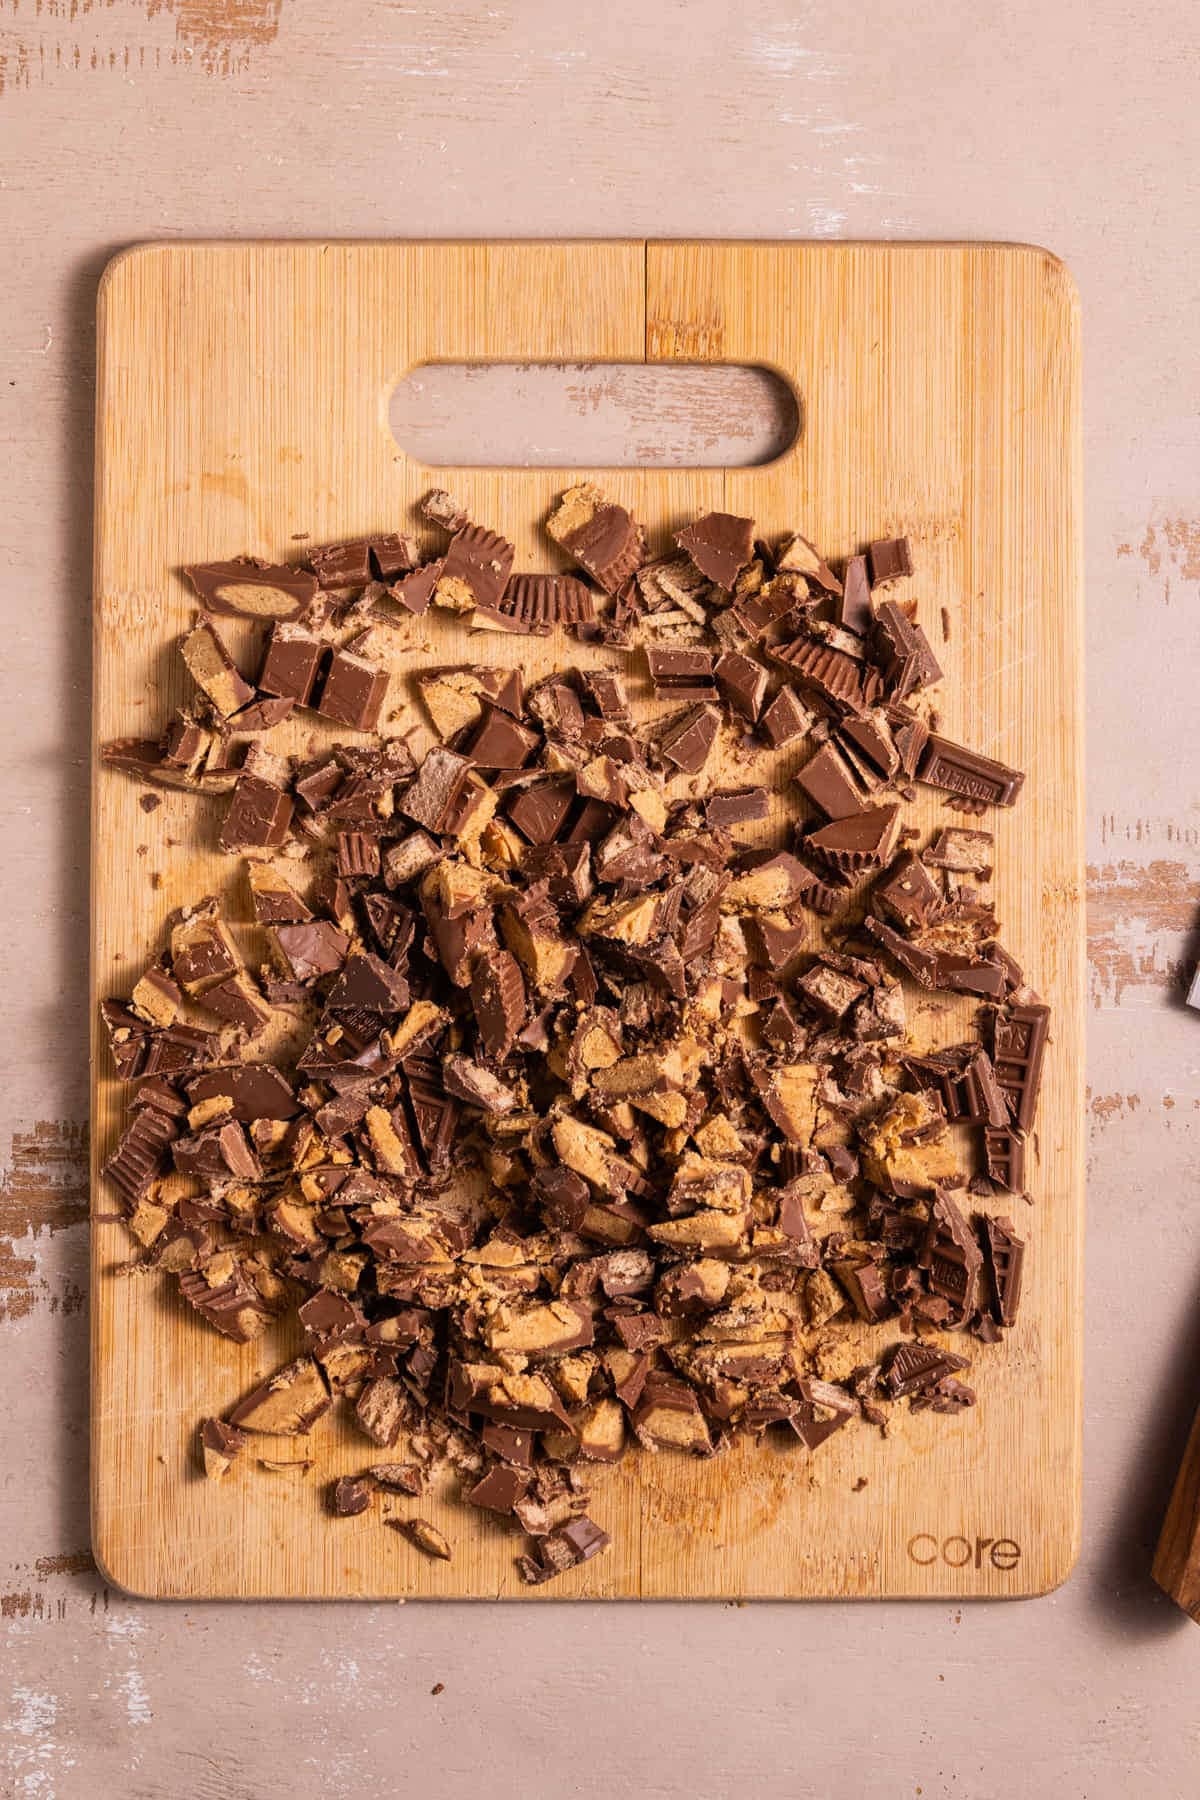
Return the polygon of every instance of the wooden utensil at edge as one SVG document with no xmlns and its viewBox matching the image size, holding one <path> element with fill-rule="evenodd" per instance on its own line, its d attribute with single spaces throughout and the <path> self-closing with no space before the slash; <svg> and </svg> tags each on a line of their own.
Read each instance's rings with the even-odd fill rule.
<svg viewBox="0 0 1200 1800">
<path fill-rule="evenodd" d="M 1198 1410 L 1191 1432 L 1161 1532 L 1152 1569 L 1153 1578 L 1166 1594 L 1196 1622 L 1200 1625 L 1200 1414 Z"/>
</svg>

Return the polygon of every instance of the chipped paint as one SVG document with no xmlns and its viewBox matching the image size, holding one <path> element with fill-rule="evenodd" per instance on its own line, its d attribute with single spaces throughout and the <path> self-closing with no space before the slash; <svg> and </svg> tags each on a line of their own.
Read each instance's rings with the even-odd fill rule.
<svg viewBox="0 0 1200 1800">
<path fill-rule="evenodd" d="M 1200 520 L 1175 516 L 1149 519 L 1136 551 L 1151 575 L 1157 577 L 1163 573 L 1165 563 L 1168 574 L 1173 568 L 1184 581 L 1200 583 Z M 1132 542 L 1123 542 L 1117 546 L 1117 558 L 1130 557 L 1135 553 Z"/>
<path fill-rule="evenodd" d="M 1097 1009 L 1122 1006 L 1128 998 L 1145 999 L 1177 989 L 1184 971 L 1187 940 L 1196 927 L 1200 906 L 1196 872 L 1188 863 L 1158 859 L 1147 864 L 1126 860 L 1088 867 L 1088 948 L 1091 1004 Z"/>
<path fill-rule="evenodd" d="M 39 1275 L 35 1245 L 39 1238 L 82 1223 L 87 1218 L 87 1127 L 76 1123 L 40 1121 L 30 1130 L 13 1133 L 9 1165 L 0 1171 L 0 1321 L 21 1318 L 30 1312 L 39 1294 L 47 1297 L 52 1309 L 75 1313 L 83 1307 L 85 1296 L 79 1285 L 69 1282 L 56 1294 Z"/>
<path fill-rule="evenodd" d="M 279 32 L 283 0 L 36 0 L 32 6 L 19 0 L 0 0 L 0 6 L 14 14 L 16 22 L 0 55 L 0 94 L 60 75 L 107 72 L 126 74 L 163 65 L 197 68 L 207 75 L 226 78 L 246 72 L 254 54 L 273 43 Z M 135 48 L 127 41 L 138 28 L 133 14 L 141 14 L 153 40 L 157 24 L 161 28 L 162 42 L 143 42 Z"/>
</svg>

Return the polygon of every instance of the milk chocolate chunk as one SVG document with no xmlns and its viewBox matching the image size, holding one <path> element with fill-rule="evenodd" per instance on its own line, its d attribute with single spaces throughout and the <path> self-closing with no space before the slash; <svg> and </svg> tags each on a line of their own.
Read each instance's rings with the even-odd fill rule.
<svg viewBox="0 0 1200 1800">
<path fill-rule="evenodd" d="M 829 741 L 796 773 L 795 782 L 830 820 L 844 819 L 866 810 L 867 800 L 851 769 L 835 744 Z"/>
<path fill-rule="evenodd" d="M 751 658 L 734 651 L 725 651 L 715 662 L 714 673 L 721 698 L 751 724 L 756 724 L 761 714 L 768 686 L 768 676 L 765 668 Z"/>
<path fill-rule="evenodd" d="M 843 576 L 843 590 L 835 611 L 836 619 L 845 628 L 865 638 L 869 633 L 874 620 L 870 600 L 870 587 L 866 556 L 856 555 L 847 560 Z"/>
<path fill-rule="evenodd" d="M 611 1542 L 610 1537 L 585 1514 L 536 1540 L 536 1555 L 517 1558 L 518 1567 L 523 1579 L 531 1585 L 539 1585 L 587 1561 L 606 1550 Z"/>
<path fill-rule="evenodd" d="M 573 781 L 556 780 L 536 784 L 522 790 L 507 806 L 508 817 L 527 840 L 534 844 L 546 844 L 557 838 L 565 822 L 576 793 Z"/>
<path fill-rule="evenodd" d="M 986 1218 L 984 1227 L 992 1286 L 994 1315 L 1000 1326 L 1011 1327 L 1015 1322 L 1020 1305 L 1025 1249 L 1024 1241 L 1016 1235 L 1012 1220 L 1006 1216 Z"/>
<path fill-rule="evenodd" d="M 317 704 L 317 710 L 322 716 L 357 730 L 373 731 L 378 722 L 388 688 L 388 673 L 373 663 L 344 649 L 338 649 L 333 652 Z"/>
<path fill-rule="evenodd" d="M 761 728 L 771 748 L 781 748 L 807 733 L 813 725 L 813 714 L 806 708 L 792 689 L 784 687 L 766 708 L 761 717 Z"/>
<path fill-rule="evenodd" d="M 910 549 L 907 537 L 874 540 L 868 547 L 872 587 L 880 586 L 903 577 L 911 576 L 913 572 Z"/>
<path fill-rule="evenodd" d="M 888 693 L 894 701 L 903 701 L 914 691 L 934 684 L 942 679 L 942 672 L 926 636 L 919 624 L 909 619 L 903 610 L 893 602 L 884 602 L 878 606 L 876 614 L 876 636 L 877 658 Z"/>
<path fill-rule="evenodd" d="M 868 777 L 872 782 L 891 781 L 900 770 L 900 757 L 885 714 L 880 711 L 861 718 L 848 718 L 842 721 L 838 729 L 838 739 L 850 755 L 857 756 L 860 768 L 865 762 Z"/>
<path fill-rule="evenodd" d="M 988 832 L 949 827 L 941 830 L 935 842 L 923 854 L 923 859 L 930 867 L 938 867 L 959 873 L 970 873 L 984 880 L 991 878 L 994 858 L 994 835 Z"/>
<path fill-rule="evenodd" d="M 617 594 L 645 559 L 645 533 L 623 506 L 607 501 L 597 487 L 585 483 L 564 492 L 546 527 L 549 536 L 560 545 L 581 565 L 607 594 Z"/>
<path fill-rule="evenodd" d="M 369 1509 L 371 1501 L 371 1484 L 366 1478 L 345 1476 L 338 1479 L 333 1485 L 330 1496 L 330 1507 L 336 1517 L 349 1517 L 360 1515 Z"/>
<path fill-rule="evenodd" d="M 984 1132 L 985 1164 L 987 1177 L 1008 1192 L 1019 1193 L 1025 1190 L 1025 1141 L 1022 1135 L 1009 1127 L 987 1127 Z"/>
<path fill-rule="evenodd" d="M 467 746 L 466 754 L 478 768 L 490 770 L 516 770 L 524 767 L 542 743 L 539 735 L 502 710 L 490 705 L 485 707 L 478 729 Z"/>
<path fill-rule="evenodd" d="M 293 812 L 292 798 L 280 788 L 253 775 L 243 773 L 238 779 L 219 837 L 219 848 L 226 854 L 255 849 L 278 850 L 287 840 Z"/>
<path fill-rule="evenodd" d="M 818 1448 L 835 1432 L 847 1424 L 859 1411 L 855 1400 L 841 1388 L 833 1384 L 813 1378 L 803 1378 L 796 1383 L 800 1403 L 788 1418 L 788 1424 L 810 1452 Z"/>
<path fill-rule="evenodd" d="M 910 852 L 904 852 L 892 865 L 874 889 L 874 901 L 906 931 L 918 931 L 935 922 L 946 909 L 945 897 L 922 860 Z"/>
<path fill-rule="evenodd" d="M 211 733 L 197 733 L 200 743 L 199 752 L 191 763 L 174 761 L 165 754 L 161 741 L 129 738 L 113 740 L 101 747 L 100 758 L 104 766 L 121 770 L 155 786 L 206 793 L 225 793 L 231 790 L 237 778 L 237 770 L 224 768 L 213 771 L 205 769 L 203 765 Z"/>
<path fill-rule="evenodd" d="M 742 824 L 764 820 L 769 816 L 769 796 L 765 787 L 716 792 L 705 802 L 705 814 L 708 824 L 715 829 L 727 830 Z"/>
<path fill-rule="evenodd" d="M 404 975 L 373 953 L 350 955 L 342 966 L 340 975 L 329 995 L 328 1004 L 335 1008 L 361 1009 L 375 1013 L 397 1013 L 409 1005 L 409 983 Z"/>
<path fill-rule="evenodd" d="M 426 613 L 443 572 L 444 560 L 440 558 L 421 565 L 390 585 L 388 589 L 389 595 L 408 611 L 419 616 Z"/>
<path fill-rule="evenodd" d="M 532 1474 L 498 1461 L 466 1494 L 469 1505 L 503 1514 L 511 1514 L 517 1502 L 528 1492 L 532 1479 Z"/>
<path fill-rule="evenodd" d="M 290 565 L 279 565 L 247 557 L 229 561 L 187 566 L 184 570 L 205 609 L 210 612 L 256 619 L 296 619 L 306 612 L 316 594 L 318 585 L 316 575 Z"/>
<path fill-rule="evenodd" d="M 499 950 L 477 962 L 471 975 L 470 996 L 483 1049 L 489 1058 L 501 1063 L 507 1059 L 527 1018 L 527 1009 L 524 980 L 517 959 L 508 950 Z"/>
<path fill-rule="evenodd" d="M 496 533 L 476 525 L 466 524 L 456 531 L 444 555 L 441 572 L 434 586 L 432 597 L 435 604 L 457 612 L 466 612 L 477 606 L 485 608 L 495 607 L 504 591 L 511 571 L 514 554 L 513 545 Z"/>
<path fill-rule="evenodd" d="M 265 694 L 289 699 L 299 706 L 309 705 L 313 694 L 325 647 L 319 638 L 295 623 L 282 621 L 273 628 L 258 681 L 259 687 Z"/>
<path fill-rule="evenodd" d="M 349 947 L 349 939 L 345 933 L 327 921 L 318 920 L 299 924 L 286 924 L 273 928 L 273 938 L 294 979 L 300 983 L 315 980 L 338 969 Z"/>
<path fill-rule="evenodd" d="M 1009 806 L 1015 802 L 1025 779 L 1024 774 L 933 733 L 929 738 L 917 772 L 917 779 L 921 782 L 953 794 L 966 801 L 983 805 Z"/>
<path fill-rule="evenodd" d="M 661 753 L 682 772 L 689 775 L 698 774 L 703 768 L 715 742 L 721 718 L 714 706 L 703 704 L 692 708 L 669 726 L 660 739 Z"/>
<path fill-rule="evenodd" d="M 218 712 L 227 717 L 254 700 L 255 690 L 241 675 L 227 649 L 211 624 L 203 619 L 180 641 L 183 658 L 193 679 Z"/>
<path fill-rule="evenodd" d="M 368 540 L 361 539 L 341 542 L 315 548 L 309 552 L 309 560 L 320 588 L 334 590 L 365 586 L 374 576 Z"/>
<path fill-rule="evenodd" d="M 201 1466 L 207 1479 L 219 1480 L 225 1477 L 248 1441 L 246 1433 L 218 1418 L 205 1418 L 200 1425 L 198 1435 Z"/>
<path fill-rule="evenodd" d="M 301 1108 L 286 1077 L 271 1064 L 242 1063 L 214 1070 L 197 1076 L 187 1083 L 188 1100 L 193 1107 L 220 1097 L 228 1100 L 232 1118 L 248 1123 L 260 1119 L 291 1119 Z"/>
<path fill-rule="evenodd" d="M 689 556 L 703 575 L 727 592 L 731 592 L 738 574 L 751 561 L 753 553 L 753 520 L 721 512 L 710 512 L 675 534 L 675 541 Z"/>
<path fill-rule="evenodd" d="M 347 830 L 336 833 L 336 864 L 338 876 L 345 879 L 366 879 L 378 874 L 380 870 L 380 849 L 378 833 Z"/>
<path fill-rule="evenodd" d="M 238 971 L 235 975 L 205 991 L 201 999 L 202 1006 L 252 1038 L 262 1032 L 271 1021 L 271 1008 L 245 971 Z"/>
<path fill-rule="evenodd" d="M 841 874 L 856 874 L 885 865 L 893 854 L 901 829 L 900 806 L 892 804 L 867 809 L 850 818 L 838 819 L 809 835 L 805 843 Z"/>
<path fill-rule="evenodd" d="M 979 1280 L 983 1259 L 976 1234 L 956 1204 L 950 1190 L 939 1188 L 936 1192 L 925 1242 L 918 1258 L 919 1265 L 927 1270 L 930 1290 L 946 1299 L 952 1307 L 950 1323 L 961 1324 L 974 1312 L 977 1301 Z"/>
<path fill-rule="evenodd" d="M 1049 1008 L 1041 1003 L 1011 1004 L 997 1011 L 994 1019 L 992 1058 L 997 1080 L 1007 1096 L 1016 1126 L 1024 1133 L 1032 1130 L 1035 1120 L 1049 1030 Z"/>
<path fill-rule="evenodd" d="M 648 646 L 646 652 L 647 668 L 657 696 L 709 700 L 717 697 L 713 654 L 705 651 Z"/>
<path fill-rule="evenodd" d="M 229 1422 L 246 1432 L 280 1435 L 307 1435 L 320 1417 L 329 1410 L 332 1400 L 322 1372 L 312 1357 L 303 1356 L 285 1365 L 236 1405 L 229 1414 Z"/>
<path fill-rule="evenodd" d="M 419 558 L 414 540 L 405 533 L 393 533 L 373 537 L 367 540 L 372 578 L 384 582 L 388 582 L 414 568 Z"/>
</svg>

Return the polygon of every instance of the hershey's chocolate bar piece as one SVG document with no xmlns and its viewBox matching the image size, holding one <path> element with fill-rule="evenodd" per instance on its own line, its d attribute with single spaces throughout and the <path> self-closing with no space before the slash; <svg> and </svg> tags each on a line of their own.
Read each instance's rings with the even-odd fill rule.
<svg viewBox="0 0 1200 1800">
<path fill-rule="evenodd" d="M 813 715 L 802 703 L 792 689 L 784 687 L 766 708 L 761 717 L 761 730 L 771 748 L 781 748 L 807 733 L 813 725 Z"/>
<path fill-rule="evenodd" d="M 262 1119 L 288 1120 L 294 1117 L 301 1109 L 289 1083 L 283 1074 L 271 1064 L 242 1063 L 218 1069 L 197 1076 L 187 1084 L 188 1100 L 193 1107 L 218 1098 L 228 1098 L 231 1117 L 247 1123 Z"/>
<path fill-rule="evenodd" d="M 536 1540 L 536 1555 L 518 1557 L 518 1567 L 524 1580 L 532 1585 L 541 1584 L 587 1561 L 606 1550 L 611 1542 L 609 1535 L 584 1514 Z"/>
<path fill-rule="evenodd" d="M 751 658 L 737 652 L 727 651 L 718 658 L 715 664 L 714 674 L 721 697 L 736 711 L 751 724 L 757 723 L 762 711 L 768 685 L 768 675 L 765 668 Z"/>
<path fill-rule="evenodd" d="M 288 565 L 278 565 L 245 556 L 229 561 L 186 566 L 184 570 L 205 609 L 209 612 L 260 619 L 297 619 L 308 609 L 317 591 L 317 577 L 310 572 Z"/>
<path fill-rule="evenodd" d="M 282 621 L 273 628 L 258 683 L 265 694 L 291 699 L 296 705 L 305 706 L 311 702 L 325 648 L 320 639 L 297 624 Z"/>
<path fill-rule="evenodd" d="M 816 1449 L 835 1432 L 845 1426 L 859 1412 L 856 1401 L 841 1388 L 831 1383 L 811 1378 L 803 1378 L 796 1383 L 801 1402 L 788 1418 L 788 1424 L 810 1452 Z"/>
<path fill-rule="evenodd" d="M 877 539 L 868 546 L 872 587 L 877 587 L 902 577 L 912 576 L 913 570 L 910 550 L 907 537 Z"/>
<path fill-rule="evenodd" d="M 751 561 L 753 554 L 753 520 L 721 512 L 710 512 L 675 534 L 675 541 L 689 556 L 703 575 L 727 592 L 732 591 L 737 575 Z"/>
<path fill-rule="evenodd" d="M 984 1132 L 985 1162 L 987 1176 L 1007 1192 L 1022 1193 L 1025 1186 L 1025 1141 L 1022 1135 L 1010 1127 L 987 1127 Z"/>
<path fill-rule="evenodd" d="M 1025 1244 L 1015 1233 L 1012 1220 L 1006 1216 L 985 1218 L 984 1224 L 993 1292 L 993 1306 L 997 1323 L 1009 1328 L 1014 1324 L 1019 1308 L 1021 1295 Z"/>
<path fill-rule="evenodd" d="M 835 616 L 842 627 L 865 638 L 869 633 L 874 620 L 870 600 L 870 587 L 866 556 L 856 555 L 847 560 L 843 576 L 843 591 L 835 610 Z"/>
<path fill-rule="evenodd" d="M 557 508 L 547 522 L 547 534 L 569 552 L 607 594 L 617 594 L 632 577 L 645 558 L 645 533 L 623 506 L 606 500 L 595 485 L 587 483 L 568 489 L 561 497 Z"/>
<path fill-rule="evenodd" d="M 376 728 L 388 687 L 388 672 L 345 649 L 337 649 L 332 654 L 317 704 L 317 710 L 322 716 L 357 730 L 370 731 Z"/>
<path fill-rule="evenodd" d="M 917 771 L 917 778 L 920 782 L 954 794 L 965 800 L 985 805 L 1010 806 L 1015 802 L 1025 779 L 1024 774 L 933 733 L 929 738 Z"/>
<path fill-rule="evenodd" d="M 278 850 L 287 839 L 294 807 L 291 797 L 280 788 L 252 774 L 243 773 L 239 777 L 219 837 L 219 848 L 227 854 L 253 849 Z"/>
<path fill-rule="evenodd" d="M 265 862 L 252 861 L 247 863 L 246 870 L 254 919 L 259 924 L 290 923 L 308 921 L 312 916 L 310 910 L 278 869 Z"/>
<path fill-rule="evenodd" d="M 691 709 L 671 724 L 660 738 L 660 748 L 664 756 L 685 774 L 694 775 L 701 771 L 715 742 L 720 722 L 720 716 L 714 705 L 702 704 Z"/>
<path fill-rule="evenodd" d="M 867 801 L 849 765 L 834 742 L 828 742 L 794 775 L 795 782 L 830 820 L 845 819 L 866 809 Z"/>
<path fill-rule="evenodd" d="M 478 728 L 467 746 L 466 754 L 477 767 L 489 770 L 513 770 L 523 768 L 537 750 L 542 740 L 537 733 L 494 705 L 486 705 Z"/>
<path fill-rule="evenodd" d="M 342 966 L 340 975 L 329 996 L 328 1003 L 331 1007 L 357 1009 L 379 1013 L 394 1013 L 405 1009 L 409 1003 L 409 983 L 404 975 L 373 953 L 350 955 Z"/>
<path fill-rule="evenodd" d="M 889 1356 L 884 1374 L 884 1381 L 890 1395 L 896 1399 L 920 1393 L 933 1387 L 938 1381 L 970 1366 L 968 1359 L 930 1343 L 907 1340 L 896 1346 Z"/>
<path fill-rule="evenodd" d="M 339 968 L 351 942 L 345 933 L 327 921 L 318 920 L 297 924 L 284 924 L 273 928 L 273 938 L 294 979 L 301 982 L 312 981 Z"/>
<path fill-rule="evenodd" d="M 193 679 L 218 712 L 227 717 L 254 700 L 255 690 L 241 675 L 223 642 L 209 621 L 203 619 L 180 641 L 183 658 Z"/>
<path fill-rule="evenodd" d="M 983 1256 L 975 1233 L 947 1189 L 938 1189 L 935 1194 L 925 1243 L 918 1257 L 919 1265 L 927 1270 L 931 1290 L 948 1301 L 953 1309 L 951 1323 L 962 1324 L 975 1310 Z"/>
<path fill-rule="evenodd" d="M 884 602 L 878 606 L 876 617 L 877 657 L 889 695 L 895 702 L 903 701 L 914 691 L 934 684 L 942 679 L 942 673 L 922 628 L 908 617 L 896 603 Z"/>
<path fill-rule="evenodd" d="M 1042 1078 L 1045 1052 L 1049 1029 L 1049 1008 L 1042 1003 L 1012 1004 L 997 1011 L 994 1022 L 992 1057 L 997 1080 L 1007 1096 L 1016 1126 L 1025 1134 L 1033 1128 Z"/>
<path fill-rule="evenodd" d="M 649 646 L 646 651 L 648 671 L 656 694 L 699 700 L 715 699 L 717 695 L 713 654 L 707 651 Z"/>
</svg>

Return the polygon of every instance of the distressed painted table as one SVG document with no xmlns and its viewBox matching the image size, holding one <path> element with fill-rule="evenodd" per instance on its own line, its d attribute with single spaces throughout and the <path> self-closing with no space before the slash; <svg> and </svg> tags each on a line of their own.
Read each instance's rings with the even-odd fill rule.
<svg viewBox="0 0 1200 1800">
<path fill-rule="evenodd" d="M 0 1334 L 4 1455 L 0 1497 L 0 1792 L 51 1800 L 98 1795 L 231 1797 L 390 1796 L 413 1782 L 430 1795 L 594 1794 L 635 1785 L 647 1795 L 963 1796 L 1172 1797 L 1195 1789 L 1199 1637 L 1148 1582 L 1149 1555 L 1200 1387 L 1200 1237 L 1196 1167 L 1200 1017 L 1182 1007 L 1182 976 L 1199 954 L 1200 816 L 1190 730 L 1200 669 L 1200 459 L 1197 455 L 1197 113 L 1170 0 L 1018 0 L 964 11 L 871 0 L 844 19 L 777 0 L 670 0 L 582 12 L 534 0 L 414 7 L 350 0 L 0 0 L 0 228 L 6 248 L 0 382 L 0 591 L 5 759 L 0 1017 L 8 1052 L 0 1095 Z M 485 1608 L 146 1606 L 105 1590 L 86 1552 L 85 866 L 92 314 L 98 273 L 114 249 L 144 237 L 326 235 L 644 235 L 1008 237 L 1049 244 L 1073 269 L 1083 298 L 1089 635 L 1090 1206 L 1084 1556 L 1066 1588 L 1027 1606 Z"/>
</svg>

